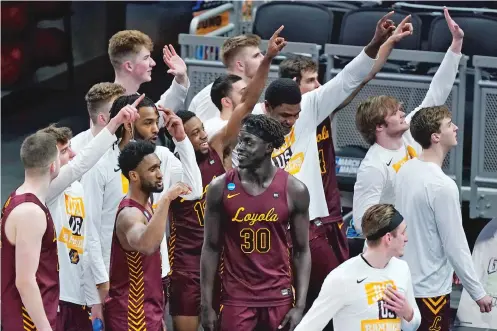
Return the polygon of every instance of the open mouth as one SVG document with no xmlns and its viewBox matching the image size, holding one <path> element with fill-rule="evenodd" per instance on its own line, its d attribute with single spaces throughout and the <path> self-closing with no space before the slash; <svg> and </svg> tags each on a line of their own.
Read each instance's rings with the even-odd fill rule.
<svg viewBox="0 0 497 331">
<path fill-rule="evenodd" d="M 203 148 L 208 148 L 209 146 L 207 142 L 204 142 L 200 144 L 200 147 Z"/>
</svg>

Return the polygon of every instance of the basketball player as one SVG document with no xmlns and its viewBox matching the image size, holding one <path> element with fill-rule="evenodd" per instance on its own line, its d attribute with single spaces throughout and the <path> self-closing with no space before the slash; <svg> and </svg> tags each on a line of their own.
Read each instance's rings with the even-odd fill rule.
<svg viewBox="0 0 497 331">
<path fill-rule="evenodd" d="M 361 222 L 362 216 L 369 206 L 379 203 L 394 203 L 395 199 L 394 192 L 394 184 L 395 175 L 403 164 L 409 159 L 418 156 L 422 148 L 413 140 L 409 130 L 409 124 L 413 115 L 421 108 L 431 106 L 441 105 L 445 103 L 452 89 L 460 60 L 464 33 L 460 28 L 451 18 L 448 11 L 444 9 L 445 17 L 453 38 L 450 46 L 441 64 L 433 78 L 428 91 L 421 105 L 406 116 L 401 102 L 391 96 L 382 96 L 370 97 L 359 105 L 356 115 L 356 124 L 362 136 L 371 145 L 359 168 L 354 188 L 353 203 L 353 218 L 356 231 L 361 234 Z"/>
<path fill-rule="evenodd" d="M 406 331 L 417 330 L 421 320 L 420 313 L 414 298 L 410 271 L 407 263 L 397 258 L 402 255 L 407 242 L 406 223 L 403 217 L 391 204 L 379 204 L 371 207 L 366 211 L 363 220 L 364 235 L 367 239 L 369 248 L 365 253 L 350 259 L 342 264 L 328 275 L 317 298 L 308 312 L 297 327 L 296 331 L 313 331 L 322 330 L 331 318 L 336 330 L 358 331 L 367 330 L 402 330 Z"/>
<path fill-rule="evenodd" d="M 404 258 L 412 270 L 415 297 L 420 308 L 422 319 L 420 331 L 437 330 L 448 331 L 450 327 L 450 295 L 452 288 L 452 278 L 454 270 L 473 300 L 478 304 L 481 312 L 490 312 L 492 299 L 484 290 L 474 269 L 466 237 L 463 229 L 459 193 L 456 183 L 441 170 L 442 163 L 448 153 L 457 143 L 457 127 L 451 120 L 451 114 L 446 106 L 437 106 L 420 109 L 411 119 L 410 130 L 413 138 L 423 149 L 420 156 L 405 163 L 397 174 L 395 185 L 395 206 L 405 217 L 410 230 L 411 241 L 407 244 Z"/>
<path fill-rule="evenodd" d="M 482 314 L 479 308 L 470 297 L 467 290 L 463 289 L 457 312 L 457 317 L 461 326 L 497 330 L 497 237 L 497 218 L 493 218 L 482 230 L 478 236 L 473 250 L 472 257 L 475 269 L 480 280 L 484 285 L 485 290 L 493 297 L 492 308 L 492 312 L 488 314 Z"/>
<path fill-rule="evenodd" d="M 137 94 L 142 83 L 149 82 L 152 80 L 151 73 L 156 64 L 151 55 L 153 44 L 149 36 L 137 30 L 124 30 L 118 32 L 111 37 L 109 41 L 108 50 L 110 61 L 114 69 L 115 75 L 114 83 L 124 86 L 126 95 Z M 185 63 L 176 53 L 172 45 L 166 45 L 163 49 L 163 60 L 170 69 L 167 72 L 175 76 L 171 86 L 160 98 L 157 105 L 177 111 L 183 107 L 187 94 L 190 83 L 187 74 L 187 68 Z"/>
<path fill-rule="evenodd" d="M 50 183 L 58 174 L 60 169 L 59 152 L 54 138 L 48 134 L 38 132 L 26 138 L 21 146 L 20 156 L 25 170 L 25 176 L 24 183 L 15 191 L 11 193 L 2 210 L 1 229 L 1 247 L 2 251 L 1 268 L 2 328 L 6 330 L 21 331 L 27 328 L 47 331 L 56 330 L 56 320 L 59 297 L 59 285 L 57 255 L 57 249 L 54 225 L 49 211 L 45 205 Z"/>
<path fill-rule="evenodd" d="M 170 300 L 170 313 L 173 317 L 175 330 L 182 331 L 196 331 L 199 326 L 200 298 L 200 257 L 204 234 L 203 226 L 204 224 L 205 194 L 199 200 L 188 201 L 178 198 L 171 203 L 171 234 L 169 244 L 171 269 L 169 290 Z M 239 101 L 228 121 L 227 125 L 208 142 L 208 137 L 200 120 L 195 114 L 189 111 L 180 111 L 176 114 L 181 118 L 187 134 L 194 147 L 203 182 L 204 192 L 213 179 L 225 173 L 225 168 L 222 161 L 224 155 L 230 156 L 227 169 L 231 169 L 231 151 L 233 144 L 239 133 L 242 119 L 250 113 L 257 102 L 265 86 L 272 60 L 282 50 L 286 43 L 279 35 L 284 27 L 280 27 L 269 40 L 267 51 L 253 78 L 248 85 L 235 75 L 244 86 L 241 90 Z M 229 97 L 220 95 L 215 102 L 230 103 Z M 229 87 L 227 87 L 224 95 L 229 94 Z"/>
<path fill-rule="evenodd" d="M 340 196 L 336 178 L 335 163 L 335 152 L 333 144 L 331 129 L 331 120 L 338 110 L 343 109 L 355 96 L 382 68 L 396 43 L 412 33 L 412 26 L 409 22 L 411 16 L 407 16 L 399 25 L 395 31 L 380 48 L 376 62 L 368 75 L 355 91 L 322 122 L 317 126 L 316 137 L 322 182 L 329 215 L 320 219 L 312 225 L 315 229 L 311 246 L 312 264 L 310 282 L 306 303 L 308 309 L 319 293 L 322 283 L 330 271 L 349 258 L 348 244 L 343 223 Z M 311 59 L 302 55 L 284 60 L 279 67 L 279 77 L 292 79 L 296 81 L 302 95 L 320 88 L 320 84 L 318 80 L 318 65 Z M 257 104 L 264 109 L 264 104 Z M 330 330 L 333 325 L 330 321 Z"/>
<path fill-rule="evenodd" d="M 106 126 L 110 119 L 110 109 L 115 99 L 120 96 L 125 94 L 125 89 L 119 84 L 106 82 L 93 85 L 87 93 L 85 99 L 90 120 L 90 127 L 89 129 L 78 134 L 71 139 L 71 147 L 74 152 L 77 153 L 83 148 Z"/>
<path fill-rule="evenodd" d="M 221 298 L 220 330 L 273 330 L 280 329 L 293 330 L 300 320 L 304 309 L 310 269 L 310 256 L 308 242 L 308 217 L 309 195 L 304 184 L 272 164 L 271 153 L 284 143 L 284 130 L 278 122 L 263 115 L 250 115 L 244 119 L 237 146 L 240 165 L 212 181 L 207 192 L 205 222 L 205 235 L 201 258 L 201 292 L 202 324 L 205 330 L 214 330 L 216 326 L 216 314 L 212 306 L 214 281 L 220 257 L 223 264 Z M 293 245 L 293 279 L 287 236 L 289 222 Z M 296 290 L 294 307 L 292 284 Z"/>
<path fill-rule="evenodd" d="M 260 37 L 251 34 L 229 37 L 224 43 L 220 51 L 220 56 L 223 63 L 227 69 L 227 74 L 241 77 L 246 84 L 253 78 L 263 58 L 260 48 Z M 192 111 L 204 123 L 213 118 L 221 118 L 220 108 L 215 105 L 211 99 L 211 91 L 213 84 L 209 84 L 200 91 L 192 100 L 189 106 L 189 111 Z"/>
<path fill-rule="evenodd" d="M 121 126 L 115 134 L 119 139 L 102 159 L 81 180 L 88 198 L 88 212 L 100 236 L 102 257 L 105 265 L 105 269 L 98 273 L 106 277 L 94 280 L 99 287 L 100 303 L 106 297 L 108 289 L 108 275 L 112 233 L 115 221 L 115 215 L 120 202 L 128 191 L 129 181 L 122 173 L 117 164 L 119 153 L 131 140 L 145 140 L 155 144 L 158 136 L 158 128 L 159 112 L 153 101 L 146 97 L 142 100 L 136 95 L 120 96 L 115 100 L 110 112 L 110 117 L 113 118 L 122 105 L 132 102 L 137 103 L 137 107 L 140 118 L 132 125 Z M 177 150 L 180 156 L 180 161 L 166 148 L 162 146 L 156 146 L 156 154 L 161 161 L 161 171 L 164 177 L 163 183 L 166 190 L 177 182 L 184 182 L 192 188 L 192 192 L 186 199 L 196 199 L 202 195 L 202 183 L 200 171 L 196 162 L 194 150 L 184 131 L 181 121 L 172 111 L 166 109 L 165 122 L 166 126 L 176 144 Z M 169 270 L 169 266 L 167 250 L 167 242 L 164 240 L 161 250 L 162 256 L 162 265 L 163 277 L 166 277 Z M 157 193 L 153 195 L 153 202 L 157 202 L 162 194 Z"/>
<path fill-rule="evenodd" d="M 161 277 L 161 265 L 160 246 L 166 229 L 167 215 L 171 201 L 181 195 L 189 194 L 190 190 L 187 185 L 178 182 L 171 186 L 162 196 L 157 203 L 157 207 L 154 212 L 150 203 L 150 198 L 153 193 L 159 193 L 163 191 L 164 187 L 162 180 L 161 161 L 154 152 L 157 148 L 153 143 L 146 141 L 131 142 L 124 147 L 119 155 L 118 164 L 123 174 L 129 181 L 129 192 L 119 204 L 112 239 L 109 296 L 105 303 L 105 317 L 106 329 L 115 331 L 142 330 L 159 331 L 163 330 L 163 317 L 164 301 Z"/>
<path fill-rule="evenodd" d="M 90 269 L 83 267 L 82 259 L 87 258 L 84 254 L 86 243 L 85 239 L 90 232 L 91 222 L 85 215 L 84 196 L 83 188 L 77 179 L 97 163 L 116 139 L 114 134 L 117 128 L 127 121 L 134 121 L 138 115 L 134 105 L 125 105 L 120 111 L 108 124 L 81 152 L 76 158 L 71 146 L 70 139 L 72 134 L 69 128 L 58 128 L 52 125 L 39 131 L 51 135 L 55 140 L 59 151 L 60 171 L 58 177 L 51 182 L 46 202 L 52 216 L 56 231 L 60 271 L 58 276 L 60 281 L 60 299 L 57 322 L 57 330 L 88 330 L 89 325 L 89 311 L 86 306 L 87 300 L 83 291 L 83 273 Z M 91 256 L 92 263 L 86 266 L 93 268 L 104 262 L 96 256 Z"/>
</svg>

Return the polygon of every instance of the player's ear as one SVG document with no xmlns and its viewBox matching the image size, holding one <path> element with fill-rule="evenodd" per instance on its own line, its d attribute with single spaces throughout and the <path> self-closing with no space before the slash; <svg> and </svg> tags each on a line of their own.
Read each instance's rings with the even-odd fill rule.
<svg viewBox="0 0 497 331">
<path fill-rule="evenodd" d="M 266 108 L 266 113 L 268 113 L 272 111 L 272 108 L 266 99 L 264 102 L 265 110 Z"/>
<path fill-rule="evenodd" d="M 129 123 L 124 123 L 124 127 L 126 131 L 130 134 L 132 134 L 132 128 L 131 126 L 132 124 L 128 122 Z"/>
<path fill-rule="evenodd" d="M 274 147 L 272 143 L 266 143 L 266 153 L 268 154 L 272 154 L 272 153 L 274 149 Z"/>
<path fill-rule="evenodd" d="M 223 107 L 231 107 L 232 105 L 231 99 L 227 97 L 223 97 L 221 100 L 221 103 Z"/>
<path fill-rule="evenodd" d="M 432 145 L 434 143 L 438 143 L 440 140 L 440 133 L 432 133 L 431 137 L 431 141 Z"/>
<path fill-rule="evenodd" d="M 130 72 L 133 71 L 133 65 L 130 60 L 126 61 L 122 64 L 122 68 L 126 71 Z"/>
<path fill-rule="evenodd" d="M 129 175 L 129 177 L 130 181 L 137 181 L 138 179 L 138 173 L 135 171 L 130 171 L 128 175 Z"/>
</svg>

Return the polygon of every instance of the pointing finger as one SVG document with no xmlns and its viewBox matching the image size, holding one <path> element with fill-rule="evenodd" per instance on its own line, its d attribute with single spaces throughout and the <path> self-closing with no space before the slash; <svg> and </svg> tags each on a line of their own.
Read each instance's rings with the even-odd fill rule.
<svg viewBox="0 0 497 331">
<path fill-rule="evenodd" d="M 144 93 L 142 94 L 141 94 L 139 98 L 134 101 L 136 102 L 133 102 L 132 106 L 136 108 L 140 102 L 144 99 L 145 95 Z"/>
<path fill-rule="evenodd" d="M 273 39 L 279 36 L 280 32 L 284 29 L 284 25 L 281 25 L 279 29 L 278 27 L 278 30 L 275 31 L 271 38 L 272 39 Z"/>
<path fill-rule="evenodd" d="M 401 26 L 408 23 L 410 20 L 412 16 L 410 15 L 407 16 L 403 19 L 399 25 L 400 26 Z"/>
<path fill-rule="evenodd" d="M 381 24 L 388 20 L 394 13 L 394 11 L 390 11 L 390 12 L 383 16 L 381 20 L 380 19 L 380 24 Z"/>
</svg>

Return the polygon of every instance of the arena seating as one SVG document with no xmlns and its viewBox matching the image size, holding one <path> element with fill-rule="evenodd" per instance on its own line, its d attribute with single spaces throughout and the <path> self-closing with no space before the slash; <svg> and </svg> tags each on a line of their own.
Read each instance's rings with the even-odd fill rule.
<svg viewBox="0 0 497 331">
<path fill-rule="evenodd" d="M 497 10 L 458 8 L 452 16 L 465 32 L 464 53 L 454 87 L 446 103 L 452 111 L 454 121 L 459 128 L 459 145 L 447 156 L 443 166 L 444 171 L 455 180 L 461 191 L 461 200 L 470 201 L 471 217 L 489 217 L 497 212 L 497 75 L 497 46 L 492 38 L 481 38 L 481 36 L 497 29 L 495 15 Z M 355 110 L 359 102 L 370 96 L 384 94 L 392 95 L 403 101 L 407 112 L 411 111 L 421 103 L 427 91 L 435 69 L 441 62 L 450 42 L 450 35 L 440 7 L 417 5 L 413 8 L 401 4 L 392 6 L 397 10 L 393 20 L 398 24 L 406 14 L 412 13 L 415 34 L 401 43 L 392 53 L 386 66 L 359 94 L 348 106 L 333 118 L 333 136 L 337 152 L 337 162 L 354 164 L 353 159 L 359 158 L 367 146 L 355 127 Z M 319 26 L 329 26 L 328 30 L 318 34 L 309 32 L 303 33 L 308 28 L 300 24 L 298 30 L 289 28 L 284 35 L 290 41 L 286 49 L 287 53 L 304 53 L 319 62 L 319 55 L 323 53 L 327 57 L 324 83 L 339 73 L 346 60 L 356 56 L 371 38 L 376 21 L 390 10 L 370 3 L 363 7 L 358 1 L 342 6 L 322 1 L 321 5 L 298 2 L 254 2 L 252 6 L 253 32 L 260 34 L 263 39 L 269 38 L 269 32 L 285 22 L 313 24 L 309 29 L 317 32 L 315 20 L 305 23 L 302 16 L 291 16 L 304 10 L 315 11 L 320 21 Z M 219 49 L 227 36 L 235 35 L 239 28 L 235 26 L 232 31 L 219 33 L 213 32 L 207 37 L 180 34 L 179 42 L 182 46 L 182 55 L 187 63 L 192 84 L 187 104 L 195 94 L 226 70 L 219 59 Z M 471 157 L 471 172 L 470 185 L 463 186 L 463 153 L 464 137 L 472 140 L 471 156 L 464 155 L 465 159 Z M 354 179 L 354 167 L 342 167 L 349 172 L 340 172 L 337 164 L 337 173 L 347 202 Z M 466 101 L 473 101 L 473 124 L 472 133 L 464 133 L 465 111 Z M 341 27 L 337 44 L 327 42 L 322 48 L 322 40 L 334 40 L 333 21 L 337 12 L 341 13 Z M 233 15 L 242 15 L 236 0 L 233 4 Z M 277 77 L 277 66 L 272 66 L 269 81 Z M 421 20 L 420 15 L 431 13 L 430 21 Z M 475 71 L 474 86 L 466 86 L 467 77 L 471 83 Z M 285 11 L 285 15 L 273 13 L 278 8 Z M 467 89 L 474 93 L 474 101 L 469 98 Z M 334 14 L 328 15 L 323 11 L 323 7 Z M 475 70 L 466 67 L 471 63 Z M 248 30 L 245 21 L 244 30 Z M 195 31 L 193 25 L 189 31 Z"/>
</svg>

